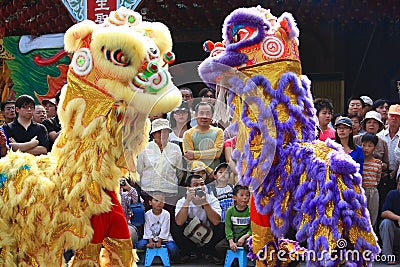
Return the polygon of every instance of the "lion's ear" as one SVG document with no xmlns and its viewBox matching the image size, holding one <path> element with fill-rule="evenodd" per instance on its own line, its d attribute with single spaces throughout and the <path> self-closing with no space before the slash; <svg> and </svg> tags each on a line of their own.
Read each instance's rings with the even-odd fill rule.
<svg viewBox="0 0 400 267">
<path fill-rule="evenodd" d="M 152 39 L 157 46 L 160 50 L 161 55 L 168 51 L 172 51 L 172 40 L 170 32 L 168 28 L 165 24 L 158 22 L 143 22 L 136 27 L 140 31 L 146 36 Z"/>
<path fill-rule="evenodd" d="M 279 17 L 278 22 L 285 31 L 287 35 L 289 38 L 290 39 L 298 38 L 299 36 L 299 30 L 295 21 L 292 15 L 293 14 L 287 13 L 289 12 L 285 12 Z"/>
<path fill-rule="evenodd" d="M 81 41 L 90 36 L 96 27 L 98 27 L 96 23 L 92 21 L 86 20 L 74 25 L 70 28 L 67 31 L 64 36 L 64 47 L 65 51 L 70 52 L 74 52 L 81 47 Z"/>
</svg>

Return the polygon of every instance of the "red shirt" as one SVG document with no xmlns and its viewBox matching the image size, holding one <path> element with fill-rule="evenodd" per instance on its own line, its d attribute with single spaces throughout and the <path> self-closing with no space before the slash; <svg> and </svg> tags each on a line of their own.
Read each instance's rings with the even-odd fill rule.
<svg viewBox="0 0 400 267">
<path fill-rule="evenodd" d="M 332 128 L 328 127 L 328 129 L 326 130 L 321 130 L 320 134 L 319 135 L 319 140 L 324 141 L 326 141 L 326 139 L 331 138 L 329 139 L 335 140 L 335 133 L 336 131 Z"/>
</svg>

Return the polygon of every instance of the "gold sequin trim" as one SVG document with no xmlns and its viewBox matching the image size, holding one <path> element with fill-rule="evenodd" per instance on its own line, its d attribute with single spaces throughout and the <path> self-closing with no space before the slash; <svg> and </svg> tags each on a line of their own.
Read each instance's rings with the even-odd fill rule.
<svg viewBox="0 0 400 267">
<path fill-rule="evenodd" d="M 292 167 L 292 163 L 291 158 L 292 157 L 288 156 L 287 161 L 285 165 L 285 171 L 289 174 L 291 173 Z"/>
<path fill-rule="evenodd" d="M 264 227 L 259 225 L 254 222 L 251 222 L 252 236 L 252 242 L 253 252 L 256 254 L 267 244 L 270 242 L 276 242 L 276 238 L 272 235 L 271 228 L 269 227 Z M 277 259 L 276 253 L 272 254 L 273 255 L 272 259 L 269 254 L 269 252 L 273 250 L 276 250 L 273 246 L 269 245 L 267 251 L 268 255 L 265 255 L 266 258 L 268 262 L 268 266 L 275 266 Z M 264 266 L 262 262 L 258 260 L 257 265 L 258 266 Z"/>
<path fill-rule="evenodd" d="M 68 81 L 68 89 L 65 95 L 63 109 L 65 109 L 68 102 L 69 102 L 73 99 L 80 98 L 84 99 L 86 103 L 86 108 L 82 120 L 84 127 L 85 127 L 97 117 L 101 116 L 105 116 L 109 113 L 113 106 L 114 102 L 112 96 L 91 84 L 89 84 L 73 74 L 74 73 L 70 72 L 67 77 Z"/>
<path fill-rule="evenodd" d="M 260 202 L 261 205 L 264 206 L 268 205 L 270 199 L 274 197 L 275 195 L 274 191 L 272 190 L 274 189 L 270 189 L 270 191 L 268 191 L 267 195 L 262 198 Z"/>
<path fill-rule="evenodd" d="M 302 72 L 301 67 L 301 63 L 297 61 L 286 60 L 282 61 L 274 62 L 262 64 L 255 66 L 242 68 L 238 69 L 244 74 L 249 77 L 253 77 L 257 75 L 261 75 L 267 78 L 271 83 L 272 88 L 277 88 L 277 85 L 280 79 L 285 72 L 293 72 L 299 76 L 300 76 Z"/>
<path fill-rule="evenodd" d="M 88 245 L 87 245 L 83 248 L 75 251 L 74 262 L 74 263 L 80 260 L 87 260 L 92 261 L 97 263 L 99 259 L 100 251 L 102 247 L 102 243 L 96 244 L 89 243 Z"/>
<path fill-rule="evenodd" d="M 358 237 L 362 238 L 371 245 L 373 246 L 377 246 L 377 241 L 374 234 L 371 232 L 367 232 L 363 230 L 362 230 L 357 226 L 353 225 L 349 231 L 349 238 L 352 244 L 356 244 L 355 243 Z"/>
<path fill-rule="evenodd" d="M 247 105 L 247 112 L 246 112 L 249 119 L 253 122 L 257 122 L 258 120 L 257 116 L 258 116 L 259 112 L 260 113 L 257 105 L 252 103 L 249 105 Z"/>
<path fill-rule="evenodd" d="M 72 189 L 80 182 L 82 178 L 82 174 L 81 173 L 77 173 L 73 175 L 71 183 L 69 186 L 69 193 L 71 193 Z"/>
<path fill-rule="evenodd" d="M 307 181 L 307 176 L 306 172 L 303 172 L 300 177 L 299 185 L 300 184 L 302 184 Z"/>
<path fill-rule="evenodd" d="M 22 189 L 25 184 L 25 179 L 29 172 L 27 169 L 22 169 L 15 174 L 14 179 L 14 186 L 16 190 L 16 193 L 19 194 L 21 193 Z"/>
<path fill-rule="evenodd" d="M 295 95 L 292 89 L 293 84 L 292 83 L 290 84 L 285 88 L 284 93 L 286 95 L 290 98 L 290 104 L 296 106 L 298 105 L 297 96 L 298 95 Z"/>
<path fill-rule="evenodd" d="M 303 226 L 311 221 L 311 216 L 305 213 L 303 213 L 303 217 L 301 222 L 300 225 L 299 229 L 302 229 Z"/>
<path fill-rule="evenodd" d="M 0 188 L 0 195 L 2 196 L 3 200 L 3 202 L 7 202 L 8 200 L 8 190 L 4 190 L 8 187 L 9 180 L 7 180 L 3 183 L 3 187 Z"/>
<path fill-rule="evenodd" d="M 329 251 L 331 251 L 337 246 L 337 242 L 336 241 L 332 236 L 332 232 L 328 226 L 326 226 L 319 224 L 317 229 L 314 234 L 314 239 L 315 241 L 318 237 L 323 236 L 327 238 L 329 249 Z"/>
<path fill-rule="evenodd" d="M 279 103 L 276 107 L 278 115 L 278 120 L 282 123 L 286 122 L 289 118 L 289 112 L 288 107 L 281 103 Z"/>
<path fill-rule="evenodd" d="M 277 227 L 281 227 L 283 224 L 283 220 L 275 215 L 274 216 L 274 220 L 275 224 Z"/>
<path fill-rule="evenodd" d="M 40 266 L 37 260 L 32 256 L 28 254 L 26 254 L 26 255 L 28 259 L 28 263 L 29 261 L 30 266 L 34 267 L 38 267 Z"/>
<path fill-rule="evenodd" d="M 283 199 L 281 203 L 281 207 L 282 213 L 285 213 L 287 211 L 289 202 L 291 199 L 291 194 L 288 190 L 285 194 Z"/>
<path fill-rule="evenodd" d="M 276 139 L 277 137 L 277 133 L 274 120 L 272 119 L 274 118 L 267 118 L 264 122 L 265 127 L 268 129 L 268 134 L 272 137 L 270 138 Z"/>
<path fill-rule="evenodd" d="M 101 196 L 102 190 L 99 184 L 95 181 L 91 181 L 91 182 L 88 188 L 89 195 L 90 195 L 93 202 L 99 204 L 101 204 L 102 197 Z"/>
<path fill-rule="evenodd" d="M 52 235 L 52 240 L 55 240 L 61 237 L 61 235 L 65 232 L 69 232 L 73 234 L 75 236 L 79 238 L 84 238 L 85 236 L 83 229 L 78 228 L 76 225 L 73 225 L 67 222 L 59 222 L 57 226 L 54 231 L 54 235 Z"/>
<path fill-rule="evenodd" d="M 276 180 L 276 186 L 279 192 L 280 191 L 282 190 L 281 185 L 281 176 L 278 176 Z"/>
<path fill-rule="evenodd" d="M 326 207 L 326 217 L 329 218 L 333 216 L 334 206 L 335 208 L 333 201 L 331 200 L 332 201 L 328 201 L 328 204 L 327 202 L 325 209 Z"/>
<path fill-rule="evenodd" d="M 260 156 L 262 147 L 263 145 L 262 138 L 261 134 L 257 134 L 259 135 L 255 135 L 254 137 L 250 142 L 250 149 L 252 154 L 252 158 L 255 159 L 256 159 Z"/>
<path fill-rule="evenodd" d="M 120 260 L 123 264 L 123 266 L 132 266 L 130 265 L 133 261 L 134 257 L 132 249 L 132 243 L 131 239 L 116 239 L 108 237 L 106 238 L 105 238 L 103 242 L 105 249 L 112 252 L 112 259 L 114 262 L 114 259 Z"/>
<path fill-rule="evenodd" d="M 337 175 L 337 184 L 340 194 L 340 199 L 343 200 L 343 193 L 346 189 L 347 191 L 347 187 L 344 182 L 343 179 L 342 175 L 338 174 Z"/>
<path fill-rule="evenodd" d="M 302 138 L 302 128 L 303 126 L 301 122 L 300 121 L 296 121 L 294 125 L 294 127 L 296 131 L 297 134 L 296 137 L 298 140 L 302 140 L 303 136 Z"/>
<path fill-rule="evenodd" d="M 6 249 L 7 248 L 4 247 L 0 248 L 0 255 L 2 259 L 5 259 L 6 255 Z"/>
<path fill-rule="evenodd" d="M 361 190 L 360 186 L 356 185 L 355 186 L 354 184 L 353 189 L 357 194 L 361 194 Z"/>
</svg>

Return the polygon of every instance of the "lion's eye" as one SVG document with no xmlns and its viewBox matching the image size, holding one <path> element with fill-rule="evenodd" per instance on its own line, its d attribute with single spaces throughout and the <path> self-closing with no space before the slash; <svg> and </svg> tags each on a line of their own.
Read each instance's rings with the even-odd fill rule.
<svg viewBox="0 0 400 267">
<path fill-rule="evenodd" d="M 240 40 L 240 35 L 241 34 L 237 33 L 233 36 L 233 41 L 234 43 L 238 43 Z"/>
<path fill-rule="evenodd" d="M 106 59 L 113 63 L 114 65 L 126 67 L 127 66 L 130 64 L 130 61 L 128 57 L 124 55 L 122 51 L 119 49 L 114 51 L 112 50 L 108 50 L 103 47 L 102 50 L 103 53 Z"/>
<path fill-rule="evenodd" d="M 157 55 L 158 54 L 158 50 L 155 48 L 150 48 L 150 51 L 153 55 Z"/>
</svg>

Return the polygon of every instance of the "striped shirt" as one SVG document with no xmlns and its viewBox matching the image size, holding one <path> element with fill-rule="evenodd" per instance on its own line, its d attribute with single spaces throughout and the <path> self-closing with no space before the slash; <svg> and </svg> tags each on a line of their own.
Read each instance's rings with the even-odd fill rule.
<svg viewBox="0 0 400 267">
<path fill-rule="evenodd" d="M 362 186 L 365 188 L 369 187 L 369 188 L 378 186 L 382 173 L 382 161 L 374 158 L 369 160 L 365 159 L 364 160 L 363 170 L 362 175 L 363 179 L 362 180 Z"/>
<path fill-rule="evenodd" d="M 210 125 L 210 129 L 204 132 L 200 131 L 197 127 L 192 128 L 186 131 L 183 136 L 183 150 L 185 154 L 188 149 L 194 151 L 194 160 L 200 160 L 208 166 L 213 169 L 219 165 L 219 158 L 222 154 L 224 141 L 223 138 L 223 131 L 219 128 L 214 127 Z"/>
</svg>

